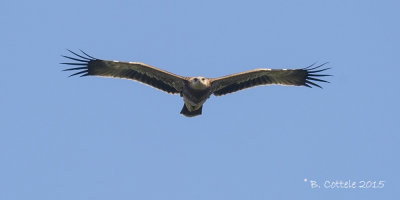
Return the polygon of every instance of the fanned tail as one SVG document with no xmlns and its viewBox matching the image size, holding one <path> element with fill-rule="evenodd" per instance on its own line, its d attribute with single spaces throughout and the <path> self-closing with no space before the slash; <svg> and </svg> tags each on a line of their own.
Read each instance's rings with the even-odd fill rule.
<svg viewBox="0 0 400 200">
<path fill-rule="evenodd" d="M 202 106 L 196 110 L 192 111 L 189 111 L 186 106 L 185 104 L 184 104 L 182 109 L 180 113 L 181 114 L 182 114 L 187 117 L 194 117 L 202 114 Z"/>
</svg>

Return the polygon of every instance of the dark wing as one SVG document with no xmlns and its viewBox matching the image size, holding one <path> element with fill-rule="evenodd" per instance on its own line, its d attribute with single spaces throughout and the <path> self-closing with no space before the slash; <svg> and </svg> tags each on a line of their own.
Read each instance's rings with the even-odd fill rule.
<svg viewBox="0 0 400 200">
<path fill-rule="evenodd" d="M 142 63 L 136 62 L 128 62 L 110 61 L 97 59 L 88 55 L 85 52 L 81 51 L 84 55 L 80 55 L 69 50 L 68 51 L 77 56 L 77 58 L 66 56 L 62 56 L 64 57 L 78 62 L 68 63 L 62 63 L 60 64 L 75 65 L 82 65 L 82 67 L 71 68 L 63 70 L 64 71 L 77 70 L 78 72 L 69 76 L 72 76 L 81 74 L 81 76 L 86 76 L 90 75 L 95 76 L 114 77 L 130 79 L 144 83 L 148 85 L 164 91 L 168 93 L 174 93 L 172 94 L 180 93 L 187 78 L 162 70 L 156 68 Z"/>
<path fill-rule="evenodd" d="M 330 69 L 328 68 L 320 68 L 327 63 L 325 63 L 315 67 L 312 65 L 306 68 L 300 69 L 257 69 L 213 79 L 211 79 L 211 83 L 213 94 L 217 96 L 226 94 L 238 91 L 244 89 L 252 87 L 261 85 L 278 84 L 290 86 L 306 86 L 311 88 L 311 86 L 322 87 L 314 82 L 316 81 L 321 82 L 329 82 L 315 77 L 329 76 L 331 75 L 319 74 L 317 73 Z"/>
</svg>

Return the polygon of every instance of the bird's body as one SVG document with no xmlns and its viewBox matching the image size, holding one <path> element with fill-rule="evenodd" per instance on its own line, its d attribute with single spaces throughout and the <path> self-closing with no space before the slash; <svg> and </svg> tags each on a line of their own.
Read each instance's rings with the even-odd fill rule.
<svg viewBox="0 0 400 200">
<path fill-rule="evenodd" d="M 184 101 L 184 105 L 180 114 L 190 117 L 196 116 L 202 114 L 202 107 L 206 100 L 213 94 L 219 96 L 256 86 L 275 84 L 298 86 L 304 86 L 311 87 L 311 85 L 319 87 L 321 86 L 311 81 L 328 82 L 314 77 L 330 76 L 329 75 L 317 74 L 330 68 L 318 69 L 325 64 L 314 67 L 310 66 L 302 69 L 257 69 L 230 75 L 218 78 L 192 77 L 187 77 L 181 76 L 138 62 L 128 62 L 110 61 L 98 59 L 92 57 L 82 51 L 85 56 L 69 51 L 80 58 L 66 57 L 80 63 L 61 63 L 71 65 L 81 65 L 84 67 L 69 68 L 64 71 L 75 70 L 83 70 L 71 75 L 72 76 L 82 74 L 81 76 L 87 76 L 89 75 L 124 78 L 138 81 L 168 93 L 176 94 L 180 94 Z"/>
<path fill-rule="evenodd" d="M 202 110 L 202 106 L 205 102 L 211 95 L 212 94 L 210 80 L 204 77 L 193 77 L 188 80 L 188 81 L 184 86 L 182 90 L 181 96 L 183 97 L 185 105 L 182 109 L 181 114 L 188 116 L 192 115 L 193 114 L 197 114 L 195 115 L 201 114 Z"/>
</svg>

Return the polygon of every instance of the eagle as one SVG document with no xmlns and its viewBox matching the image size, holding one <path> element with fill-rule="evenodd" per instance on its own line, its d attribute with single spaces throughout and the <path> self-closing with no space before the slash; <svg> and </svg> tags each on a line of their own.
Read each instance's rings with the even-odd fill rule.
<svg viewBox="0 0 400 200">
<path fill-rule="evenodd" d="M 62 70 L 65 71 L 76 71 L 70 77 L 75 75 L 86 76 L 97 76 L 121 78 L 133 80 L 143 83 L 170 94 L 178 94 L 184 99 L 184 104 L 180 113 L 188 117 L 194 117 L 202 114 L 202 109 L 205 102 L 211 95 L 220 96 L 241 90 L 257 86 L 278 84 L 288 86 L 305 86 L 310 88 L 313 86 L 323 88 L 315 82 L 329 82 L 320 78 L 331 75 L 319 73 L 331 68 L 322 68 L 326 63 L 315 66 L 315 63 L 305 68 L 297 69 L 269 69 L 265 68 L 252 70 L 220 77 L 216 78 L 208 78 L 200 76 L 194 77 L 187 77 L 174 74 L 140 62 L 125 62 L 105 60 L 95 58 L 80 50 L 82 54 L 76 53 L 70 50 L 67 50 L 76 57 L 66 56 L 62 56 L 73 61 L 60 64 L 80 66 Z"/>
</svg>

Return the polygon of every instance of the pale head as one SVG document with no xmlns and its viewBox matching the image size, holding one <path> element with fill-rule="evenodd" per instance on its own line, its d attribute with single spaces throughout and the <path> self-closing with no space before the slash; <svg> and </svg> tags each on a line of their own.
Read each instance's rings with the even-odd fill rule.
<svg viewBox="0 0 400 200">
<path fill-rule="evenodd" d="M 189 79 L 189 83 L 191 88 L 196 89 L 206 89 L 206 88 L 210 87 L 210 83 L 209 79 L 205 78 L 206 77 L 202 77 L 198 76 L 200 77 L 193 77 Z"/>
</svg>

